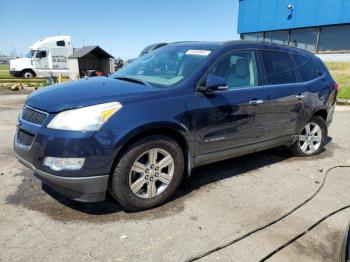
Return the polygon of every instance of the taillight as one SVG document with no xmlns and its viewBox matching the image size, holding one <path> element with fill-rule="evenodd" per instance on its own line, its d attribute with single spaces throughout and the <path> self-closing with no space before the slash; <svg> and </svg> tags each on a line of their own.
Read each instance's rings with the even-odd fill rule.
<svg viewBox="0 0 350 262">
<path fill-rule="evenodd" d="M 338 92 L 340 89 L 340 88 L 339 84 L 335 82 L 333 85 L 333 86 Z"/>
</svg>

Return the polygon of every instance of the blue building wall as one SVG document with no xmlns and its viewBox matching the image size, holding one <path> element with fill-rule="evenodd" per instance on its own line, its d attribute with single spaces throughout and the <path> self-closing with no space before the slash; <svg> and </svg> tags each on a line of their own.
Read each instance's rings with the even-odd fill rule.
<svg viewBox="0 0 350 262">
<path fill-rule="evenodd" d="M 350 23 L 350 0 L 239 0 L 238 33 L 245 33 L 267 31 L 305 27 Z M 288 4 L 293 4 L 294 10 L 292 11 L 287 8 Z"/>
</svg>

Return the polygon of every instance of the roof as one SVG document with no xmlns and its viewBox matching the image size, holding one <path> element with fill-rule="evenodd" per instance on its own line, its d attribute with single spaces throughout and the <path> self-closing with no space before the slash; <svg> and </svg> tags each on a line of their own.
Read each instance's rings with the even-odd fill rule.
<svg viewBox="0 0 350 262">
<path fill-rule="evenodd" d="M 57 36 L 52 36 L 43 38 L 37 41 L 31 46 L 28 48 L 36 50 L 42 48 L 42 47 L 51 48 L 65 48 L 63 47 L 58 47 L 56 42 L 59 41 L 65 41 L 65 47 L 70 46 L 71 46 L 71 37 L 67 35 L 61 35 Z"/>
<path fill-rule="evenodd" d="M 288 52 L 301 53 L 308 55 L 311 53 L 307 51 L 299 48 L 290 46 L 267 42 L 260 41 L 242 40 L 229 40 L 231 41 L 213 42 L 200 42 L 202 41 L 194 42 L 195 41 L 189 42 L 177 42 L 169 44 L 169 46 L 186 46 L 190 48 L 205 49 L 214 50 L 220 48 L 230 47 L 237 46 L 238 49 L 242 48 L 263 49 L 268 49 L 279 50 Z"/>
<path fill-rule="evenodd" d="M 182 42 L 178 42 L 170 43 L 167 45 L 172 46 L 183 46 L 192 48 L 205 49 L 205 48 L 210 49 L 215 49 L 223 45 L 225 43 L 223 42 L 205 41 L 184 41 Z"/>
<path fill-rule="evenodd" d="M 67 58 L 81 58 L 86 56 L 89 54 L 91 54 L 98 58 L 106 59 L 109 58 L 114 58 L 113 56 L 109 54 L 101 48 L 98 46 L 86 46 L 74 51 L 74 53 Z"/>
<path fill-rule="evenodd" d="M 169 43 L 157 43 L 149 45 L 143 49 L 141 53 L 146 53 L 154 50 L 160 47 L 167 45 Z"/>
</svg>

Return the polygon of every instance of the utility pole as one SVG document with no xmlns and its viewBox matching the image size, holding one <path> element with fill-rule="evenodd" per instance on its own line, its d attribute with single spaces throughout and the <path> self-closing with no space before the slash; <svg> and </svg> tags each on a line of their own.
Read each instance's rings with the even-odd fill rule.
<svg viewBox="0 0 350 262">
<path fill-rule="evenodd" d="M 12 45 L 11 48 L 10 56 L 12 57 L 16 57 L 16 47 L 15 49 L 14 45 Z"/>
</svg>

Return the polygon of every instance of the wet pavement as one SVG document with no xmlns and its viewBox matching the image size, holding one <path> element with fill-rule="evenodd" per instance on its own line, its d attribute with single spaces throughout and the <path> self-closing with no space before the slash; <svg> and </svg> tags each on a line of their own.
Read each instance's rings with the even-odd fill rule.
<svg viewBox="0 0 350 262">
<path fill-rule="evenodd" d="M 41 183 L 35 178 L 30 170 L 18 163 L 12 154 L 11 149 L 17 115 L 26 95 L 2 96 L 0 98 L 0 199 L 0 261 L 19 261 L 23 260 L 38 261 L 48 260 L 53 261 L 97 260 L 106 261 L 150 261 L 157 260 L 182 261 L 233 239 L 280 216 L 308 197 L 319 187 L 326 170 L 332 166 L 342 164 L 350 164 L 350 110 L 338 109 L 329 132 L 330 137 L 325 151 L 318 156 L 303 158 L 292 157 L 285 149 L 274 149 L 197 168 L 190 179 L 185 179 L 174 197 L 165 205 L 151 210 L 135 213 L 125 213 L 118 203 L 109 198 L 104 202 L 91 204 L 74 202 L 47 188 L 42 188 Z M 346 204 L 350 204 L 350 169 L 344 169 L 334 171 L 317 197 L 312 201 L 278 223 L 233 245 L 207 256 L 202 260 L 241 261 L 257 261 L 290 238 L 301 232 L 328 212 Z M 308 260 L 313 261 L 333 261 L 338 256 L 341 237 L 350 218 L 350 210 L 345 210 L 322 223 L 307 235 L 272 257 L 271 260 L 280 261 Z"/>
</svg>

